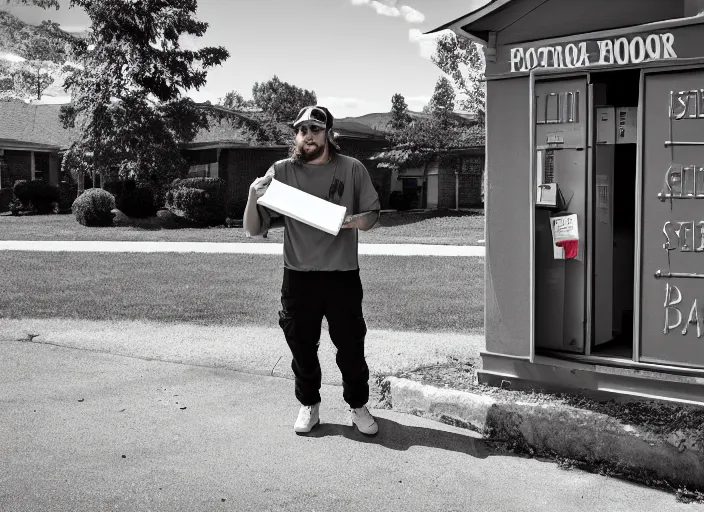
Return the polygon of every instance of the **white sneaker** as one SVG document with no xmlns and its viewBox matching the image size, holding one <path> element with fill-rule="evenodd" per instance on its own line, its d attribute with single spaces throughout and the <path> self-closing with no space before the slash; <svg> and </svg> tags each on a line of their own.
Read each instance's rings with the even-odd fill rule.
<svg viewBox="0 0 704 512">
<path fill-rule="evenodd" d="M 312 406 L 302 406 L 299 411 L 298 417 L 295 423 L 294 429 L 296 433 L 307 433 L 309 432 L 320 423 L 319 416 L 320 401 L 318 403 Z"/>
<path fill-rule="evenodd" d="M 354 426 L 356 426 L 362 434 L 369 435 L 375 435 L 378 431 L 378 426 L 373 416 L 372 416 L 365 405 L 363 407 L 350 410 L 351 414 L 351 420 Z"/>
</svg>

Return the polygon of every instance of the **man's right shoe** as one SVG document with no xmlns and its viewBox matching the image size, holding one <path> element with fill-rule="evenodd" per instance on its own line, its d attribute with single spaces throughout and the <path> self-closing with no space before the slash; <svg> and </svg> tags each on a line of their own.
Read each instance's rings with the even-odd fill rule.
<svg viewBox="0 0 704 512">
<path fill-rule="evenodd" d="M 294 428 L 295 432 L 300 434 L 303 433 L 308 433 L 320 423 L 319 416 L 320 401 L 318 403 L 312 406 L 302 406 L 299 411 L 298 417 L 295 423 Z"/>
<path fill-rule="evenodd" d="M 359 408 L 355 408 L 350 410 L 352 424 L 363 434 L 369 436 L 373 436 L 377 434 L 378 430 L 378 425 L 366 406 Z"/>
</svg>

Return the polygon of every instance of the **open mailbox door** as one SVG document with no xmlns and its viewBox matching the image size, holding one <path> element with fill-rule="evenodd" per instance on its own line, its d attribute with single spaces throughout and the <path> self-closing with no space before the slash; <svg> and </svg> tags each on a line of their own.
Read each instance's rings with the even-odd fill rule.
<svg viewBox="0 0 704 512">
<path fill-rule="evenodd" d="M 546 349 L 576 353 L 584 353 L 586 334 L 586 223 L 588 190 L 587 185 L 587 108 L 588 96 L 587 81 L 585 77 L 552 79 L 536 78 L 531 95 L 533 118 L 533 208 L 535 217 L 534 234 L 534 349 Z M 577 236 L 559 237 L 573 232 Z"/>
</svg>

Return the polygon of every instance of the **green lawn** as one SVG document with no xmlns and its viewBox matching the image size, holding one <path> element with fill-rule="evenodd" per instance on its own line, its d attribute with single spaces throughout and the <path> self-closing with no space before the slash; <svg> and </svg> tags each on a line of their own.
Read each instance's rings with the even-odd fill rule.
<svg viewBox="0 0 704 512">
<path fill-rule="evenodd" d="M 151 254 L 26 252 L 1 251 L 0 266 L 3 270 L 3 292 L 0 296 L 0 316 L 7 318 L 64 318 L 133 320 L 140 319 L 167 322 L 277 326 L 282 272 L 282 256 L 162 253 Z M 369 329 L 389 329 L 418 331 L 479 332 L 483 330 L 484 260 L 479 258 L 360 256 L 361 277 L 365 288 L 364 310 Z"/>
<path fill-rule="evenodd" d="M 283 243 L 283 227 L 270 231 L 268 239 L 247 239 L 242 228 L 217 227 L 206 229 L 162 229 L 148 221 L 142 223 L 142 227 L 116 227 L 90 228 L 79 225 L 72 214 L 58 215 L 26 216 L 16 217 L 0 214 L 0 240 L 19 240 L 104 241 L 153 241 L 176 242 L 246 242 Z M 479 212 L 426 212 L 414 213 L 383 213 L 378 224 L 369 232 L 360 232 L 360 243 L 401 243 L 455 245 L 477 245 L 479 241 L 484 239 L 484 216 Z"/>
</svg>

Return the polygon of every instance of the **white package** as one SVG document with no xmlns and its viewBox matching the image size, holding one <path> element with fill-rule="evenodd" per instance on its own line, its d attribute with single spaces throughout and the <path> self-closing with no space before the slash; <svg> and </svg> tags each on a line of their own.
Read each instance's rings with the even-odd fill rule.
<svg viewBox="0 0 704 512">
<path fill-rule="evenodd" d="M 273 179 L 272 179 L 264 195 L 258 199 L 257 203 L 281 214 L 295 219 L 332 235 L 337 235 L 344 221 L 347 211 L 346 207 L 329 202 Z"/>
</svg>

